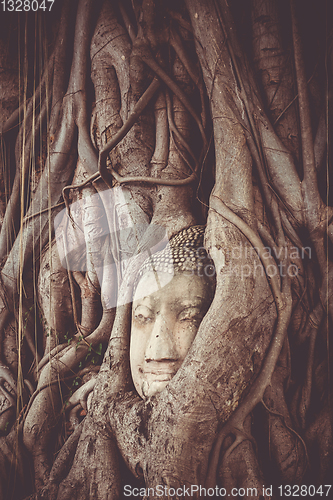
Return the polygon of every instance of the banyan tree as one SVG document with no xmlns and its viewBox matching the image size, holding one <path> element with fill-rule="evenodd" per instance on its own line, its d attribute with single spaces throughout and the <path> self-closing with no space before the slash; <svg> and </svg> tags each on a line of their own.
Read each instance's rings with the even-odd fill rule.
<svg viewBox="0 0 333 500">
<path fill-rule="evenodd" d="M 101 500 L 134 497 L 158 498 L 232 495 L 243 499 L 279 497 L 292 491 L 303 496 L 329 496 L 332 468 L 332 272 L 333 215 L 329 188 L 333 148 L 329 145 L 332 89 L 332 6 L 329 0 L 60 0 L 35 2 L 1 2 L 0 33 L 0 135 L 1 139 L 0 206 L 0 499 Z"/>
</svg>

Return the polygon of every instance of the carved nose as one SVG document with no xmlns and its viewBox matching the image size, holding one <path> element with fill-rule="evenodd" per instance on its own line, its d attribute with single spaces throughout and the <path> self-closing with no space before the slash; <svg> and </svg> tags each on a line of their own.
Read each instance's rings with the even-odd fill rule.
<svg viewBox="0 0 333 500">
<path fill-rule="evenodd" d="M 178 359 L 177 352 L 172 331 L 172 324 L 166 321 L 162 314 L 159 314 L 156 319 L 148 342 L 147 347 L 145 354 L 145 362 L 154 361 L 161 361 L 170 360 L 175 361 Z"/>
</svg>

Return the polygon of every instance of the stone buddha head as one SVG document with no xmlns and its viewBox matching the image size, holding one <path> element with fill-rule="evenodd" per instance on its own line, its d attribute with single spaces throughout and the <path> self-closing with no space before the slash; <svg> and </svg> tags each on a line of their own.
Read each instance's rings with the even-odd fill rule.
<svg viewBox="0 0 333 500">
<path fill-rule="evenodd" d="M 212 261 L 203 246 L 204 226 L 193 226 L 182 231 L 173 237 L 166 248 L 147 259 L 139 271 L 133 299 L 130 348 L 130 361 L 132 378 L 136 389 L 140 396 L 144 398 L 152 396 L 162 391 L 179 369 L 187 354 L 195 337 L 200 324 L 210 305 L 215 291 L 215 269 Z"/>
</svg>

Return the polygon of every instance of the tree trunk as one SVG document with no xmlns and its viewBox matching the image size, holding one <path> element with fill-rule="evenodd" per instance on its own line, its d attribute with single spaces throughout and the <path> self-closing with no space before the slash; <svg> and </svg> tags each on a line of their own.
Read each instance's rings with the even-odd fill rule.
<svg viewBox="0 0 333 500">
<path fill-rule="evenodd" d="M 14 21 L 8 11 L 0 22 L 1 99 L 0 250 L 1 257 L 0 358 L 0 498 L 73 499 L 117 499 L 126 496 L 165 498 L 189 494 L 193 498 L 223 491 L 230 496 L 236 487 L 240 498 L 270 498 L 262 485 L 272 485 L 273 497 L 279 495 L 278 485 L 302 486 L 310 496 L 312 485 L 328 484 L 332 465 L 332 416 L 330 410 L 330 325 L 332 320 L 331 285 L 331 210 L 328 198 L 330 179 L 323 171 L 329 172 L 329 102 L 331 95 L 331 46 L 330 5 L 312 2 L 303 10 L 301 2 L 222 0 L 166 2 L 158 0 L 111 1 L 61 0 L 32 16 L 28 12 Z M 188 229 L 205 225 L 204 247 L 214 264 L 214 296 L 206 313 L 196 321 L 196 335 L 181 364 L 158 394 L 142 398 L 136 390 L 130 348 L 136 306 L 132 305 L 143 268 Z M 7 480 L 14 464 L 21 484 Z M 14 44 L 9 28 L 14 26 L 21 37 Z M 312 90 L 315 86 L 325 98 L 321 102 Z"/>
</svg>

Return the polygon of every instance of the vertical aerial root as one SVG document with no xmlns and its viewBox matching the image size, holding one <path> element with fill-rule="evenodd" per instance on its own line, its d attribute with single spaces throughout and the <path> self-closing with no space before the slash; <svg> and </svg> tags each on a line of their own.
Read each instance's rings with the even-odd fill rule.
<svg viewBox="0 0 333 500">
<path fill-rule="evenodd" d="M 299 100 L 299 113 L 301 132 L 304 177 L 302 183 L 302 189 L 304 201 L 307 226 L 310 232 L 320 267 L 323 278 L 326 273 L 326 257 L 324 247 L 324 228 L 320 229 L 323 209 L 323 204 L 319 193 L 318 186 L 314 149 L 314 143 L 312 135 L 311 118 L 306 77 L 301 45 L 301 41 L 296 16 L 296 10 L 295 1 L 291 0 L 291 11 L 294 53 L 295 66 Z"/>
<path fill-rule="evenodd" d="M 156 165 L 156 170 L 159 171 L 163 170 L 167 165 L 169 150 L 169 130 L 167 116 L 165 96 L 163 91 L 161 91 L 158 96 L 155 103 L 155 120 L 156 126 L 155 149 L 150 163 L 153 165 Z"/>
<path fill-rule="evenodd" d="M 207 145 L 207 140 L 205 132 L 201 121 L 185 94 L 180 88 L 172 79 L 161 67 L 154 59 L 150 54 L 143 50 L 140 54 L 141 59 L 144 61 L 169 88 L 178 98 L 190 114 L 195 121 L 199 129 L 203 142 L 203 147 L 206 151 Z"/>
</svg>

